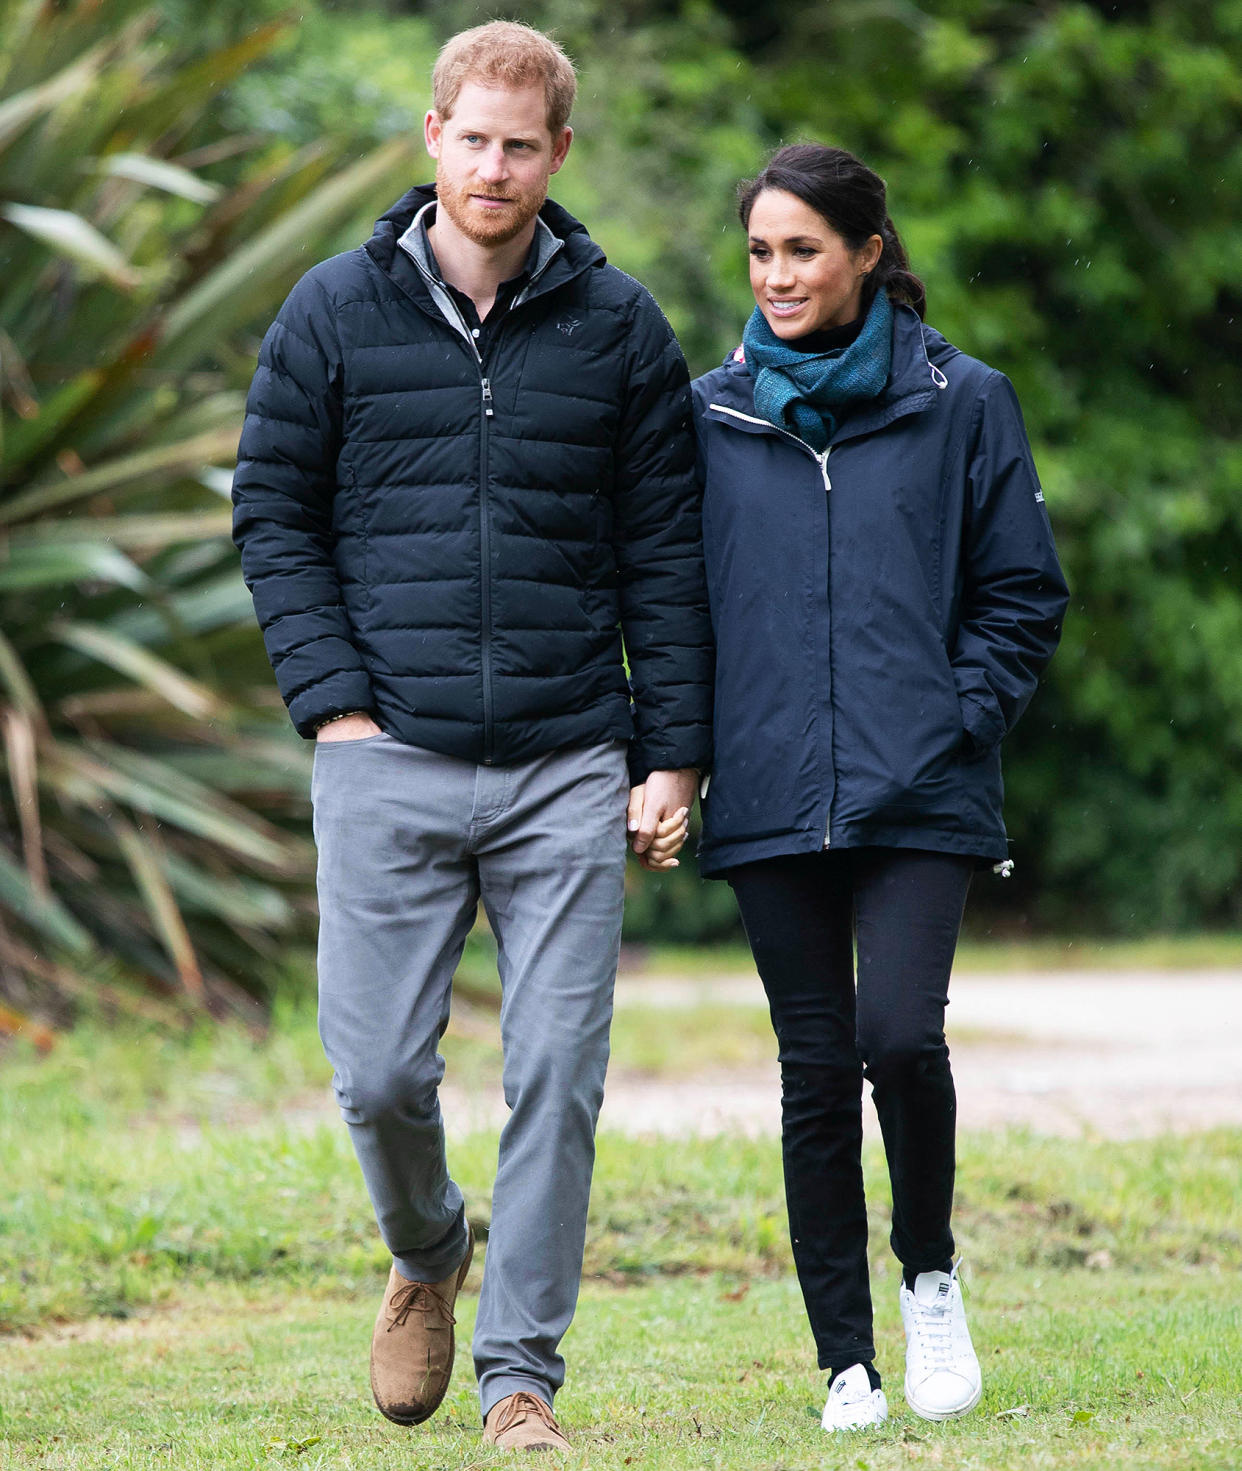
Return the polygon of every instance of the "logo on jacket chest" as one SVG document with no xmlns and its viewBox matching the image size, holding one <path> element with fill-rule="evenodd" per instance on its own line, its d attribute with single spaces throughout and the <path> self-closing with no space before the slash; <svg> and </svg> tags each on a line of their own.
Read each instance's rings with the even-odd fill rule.
<svg viewBox="0 0 1242 1471">
<path fill-rule="evenodd" d="M 576 330 L 582 325 L 582 321 L 573 315 L 564 314 L 556 322 L 557 329 L 567 337 L 571 337 Z"/>
</svg>

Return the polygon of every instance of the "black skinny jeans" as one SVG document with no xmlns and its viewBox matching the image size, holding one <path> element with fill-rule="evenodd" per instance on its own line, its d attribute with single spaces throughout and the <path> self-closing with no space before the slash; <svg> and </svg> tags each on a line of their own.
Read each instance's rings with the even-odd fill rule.
<svg viewBox="0 0 1242 1471">
<path fill-rule="evenodd" d="M 887 1157 L 893 1196 L 891 1246 L 902 1266 L 917 1272 L 942 1266 L 954 1252 L 950 1223 L 955 1171 L 955 1094 L 943 1028 L 949 977 L 974 860 L 942 853 L 875 847 L 775 858 L 738 866 L 728 873 L 769 1003 L 781 1064 L 783 1161 L 793 1254 L 822 1369 L 874 1359 L 862 1164 L 862 1077 L 871 1083 Z"/>
</svg>

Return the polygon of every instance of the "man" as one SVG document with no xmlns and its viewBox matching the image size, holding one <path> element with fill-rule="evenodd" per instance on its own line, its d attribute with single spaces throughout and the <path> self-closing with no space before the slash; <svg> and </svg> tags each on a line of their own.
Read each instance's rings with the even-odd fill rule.
<svg viewBox="0 0 1242 1471">
<path fill-rule="evenodd" d="M 392 1267 L 372 1342 L 372 1386 L 382 1413 L 402 1425 L 426 1420 L 442 1400 L 453 1364 L 453 1307 L 474 1247 L 460 1191 L 448 1175 L 437 1094 L 452 975 L 481 896 L 498 940 L 506 1104 L 473 1349 L 487 1440 L 508 1448 L 569 1449 L 551 1411 L 565 1369 L 557 1348 L 576 1305 L 619 940 L 627 820 L 645 867 L 672 867 L 709 743 L 711 643 L 701 565 L 686 369 L 669 327 L 646 291 L 607 263 L 581 226 L 545 196 L 570 147 L 574 69 L 549 38 L 522 25 L 500 21 L 457 35 L 440 53 L 424 133 L 437 185 L 413 189 L 382 218 L 365 246 L 313 268 L 293 291 L 265 340 L 250 395 L 235 484 L 235 535 L 278 681 L 298 731 L 317 740 L 313 795 L 319 861 L 321 1034 Z"/>
</svg>

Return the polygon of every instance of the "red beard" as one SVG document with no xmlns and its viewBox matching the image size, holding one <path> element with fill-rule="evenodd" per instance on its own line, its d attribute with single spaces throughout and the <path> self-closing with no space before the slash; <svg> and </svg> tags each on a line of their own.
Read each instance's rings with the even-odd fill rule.
<svg viewBox="0 0 1242 1471">
<path fill-rule="evenodd" d="M 437 200 L 458 230 L 479 245 L 500 245 L 520 234 L 535 216 L 546 198 L 546 191 L 512 192 L 502 196 L 507 202 L 504 208 L 484 210 L 473 203 L 471 195 L 486 195 L 486 191 L 478 186 L 459 187 L 446 178 L 438 164 L 436 176 Z"/>
</svg>

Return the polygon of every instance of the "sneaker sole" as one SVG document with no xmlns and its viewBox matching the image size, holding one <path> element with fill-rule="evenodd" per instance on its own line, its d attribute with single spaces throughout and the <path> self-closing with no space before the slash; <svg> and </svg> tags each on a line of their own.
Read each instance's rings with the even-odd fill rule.
<svg viewBox="0 0 1242 1471">
<path fill-rule="evenodd" d="M 971 1412 L 978 1404 L 981 1398 L 982 1390 L 980 1386 L 969 1401 L 960 1407 L 950 1410 L 933 1410 L 921 1407 L 906 1387 L 905 1396 L 908 1407 L 919 1417 L 932 1422 L 941 1422 L 961 1417 Z"/>
<path fill-rule="evenodd" d="M 444 1390 L 435 1403 L 421 1413 L 411 1416 L 401 1416 L 391 1412 L 381 1404 L 375 1392 L 374 1379 L 371 1383 L 374 1401 L 381 1414 L 392 1423 L 408 1428 L 418 1425 L 431 1418 L 441 1405 L 448 1389 L 455 1361 L 455 1336 L 447 1367 Z M 475 1240 L 472 1232 L 466 1256 L 457 1275 L 456 1292 L 459 1293 L 468 1274 L 473 1259 Z"/>
</svg>

